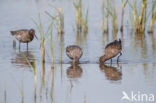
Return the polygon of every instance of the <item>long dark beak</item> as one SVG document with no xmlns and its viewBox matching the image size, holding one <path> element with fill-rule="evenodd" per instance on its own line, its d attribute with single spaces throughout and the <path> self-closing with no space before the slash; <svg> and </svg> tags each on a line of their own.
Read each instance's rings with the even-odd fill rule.
<svg viewBox="0 0 156 103">
<path fill-rule="evenodd" d="M 38 37 L 35 35 L 34 35 L 36 38 L 38 41 Z"/>
</svg>

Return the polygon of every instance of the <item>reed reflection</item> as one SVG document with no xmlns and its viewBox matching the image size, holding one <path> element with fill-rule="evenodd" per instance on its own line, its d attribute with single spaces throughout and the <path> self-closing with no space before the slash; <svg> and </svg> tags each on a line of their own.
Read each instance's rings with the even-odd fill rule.
<svg viewBox="0 0 156 103">
<path fill-rule="evenodd" d="M 64 35 L 58 35 L 60 36 L 59 47 L 60 51 L 59 49 L 60 53 L 60 61 L 59 59 L 60 63 L 60 67 L 61 73 L 60 71 L 61 75 L 61 81 L 63 77 L 63 64 L 62 66 L 63 62 L 63 58 L 64 48 Z"/>
<path fill-rule="evenodd" d="M 151 40 L 150 40 L 152 44 L 152 50 L 155 50 L 156 46 L 156 43 L 155 38 L 153 33 L 148 33 L 149 36 Z"/>
<path fill-rule="evenodd" d="M 145 34 L 143 34 L 135 33 L 135 42 L 137 43 L 138 41 L 139 45 L 139 46 L 141 50 L 141 55 L 144 59 L 147 55 L 148 49 L 147 50 L 147 45 L 146 41 Z M 137 45 L 136 48 L 134 49 L 137 49 Z"/>
<path fill-rule="evenodd" d="M 30 51 L 17 51 L 19 52 L 15 51 L 15 56 L 11 61 L 12 64 L 16 65 L 17 68 L 27 68 L 35 65 L 35 59 L 33 53 Z"/>
<path fill-rule="evenodd" d="M 66 72 L 69 79 L 70 78 L 80 78 L 82 74 L 83 71 L 81 67 L 77 64 L 71 64 L 70 68 L 69 66 Z"/>
<path fill-rule="evenodd" d="M 108 80 L 117 81 L 122 79 L 122 71 L 118 70 L 117 68 L 112 66 L 108 66 L 104 64 L 100 64 L 100 70 L 103 72 L 105 72 L 105 75 Z"/>
</svg>

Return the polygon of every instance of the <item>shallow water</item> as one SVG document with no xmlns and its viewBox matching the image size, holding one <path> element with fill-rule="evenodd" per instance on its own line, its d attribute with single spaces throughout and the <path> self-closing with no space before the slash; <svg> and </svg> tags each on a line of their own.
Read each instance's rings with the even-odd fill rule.
<svg viewBox="0 0 156 103">
<path fill-rule="evenodd" d="M 101 103 L 105 102 L 110 103 L 125 103 L 127 100 L 121 100 L 123 90 L 129 95 L 131 91 L 156 95 L 156 59 L 156 33 L 151 34 L 145 33 L 145 36 L 136 36 L 131 27 L 127 22 L 129 14 L 125 12 L 124 32 L 123 34 L 119 32 L 113 35 L 111 31 L 111 23 L 110 26 L 110 30 L 109 34 L 103 34 L 100 26 L 100 22 L 102 18 L 101 10 L 102 4 L 102 0 L 89 0 L 83 1 L 84 7 L 88 8 L 89 12 L 88 17 L 89 30 L 86 38 L 81 34 L 77 34 L 76 29 L 75 10 L 73 6 L 73 2 L 70 0 L 49 1 L 31 0 L 21 0 L 23 1 L 15 0 L 1 0 L 0 7 L 0 45 L 0 102 L 9 103 L 11 102 L 16 103 L 22 102 L 23 103 L 39 103 L 51 102 L 58 103 Z M 35 28 L 37 37 L 40 37 L 39 32 L 32 20 L 33 19 L 38 20 L 38 13 L 40 13 L 44 29 L 45 32 L 50 19 L 45 13 L 45 11 L 55 14 L 56 12 L 54 7 L 61 8 L 64 13 L 65 25 L 63 37 L 60 37 L 55 30 L 53 35 L 55 62 L 54 69 L 51 69 L 51 55 L 49 42 L 46 43 L 46 55 L 45 72 L 42 68 L 42 59 L 41 54 L 40 41 L 35 39 L 29 44 L 29 52 L 26 51 L 26 44 L 21 44 L 21 51 L 18 50 L 18 42 L 15 50 L 12 46 L 12 42 L 13 38 L 8 31 L 13 30 L 27 28 Z M 106 61 L 106 65 L 99 65 L 98 60 L 101 55 L 103 55 L 106 44 L 118 38 L 121 38 L 123 42 L 123 46 L 122 55 L 118 66 L 116 63 L 116 58 L 113 59 L 113 63 L 111 66 L 110 61 Z M 70 59 L 66 56 L 65 51 L 66 45 L 77 44 L 81 46 L 83 50 L 83 55 L 80 61 L 79 67 L 75 71 L 70 64 Z M 121 2 L 116 2 L 116 8 L 119 9 L 119 15 L 121 12 Z M 27 61 L 25 57 L 27 57 L 31 64 L 38 69 L 33 70 Z M 128 12 L 130 8 L 128 6 L 124 9 Z M 120 14 L 118 19 L 120 22 Z M 154 29 L 156 32 L 156 25 Z M 49 6 L 50 3 L 53 6 Z"/>
</svg>

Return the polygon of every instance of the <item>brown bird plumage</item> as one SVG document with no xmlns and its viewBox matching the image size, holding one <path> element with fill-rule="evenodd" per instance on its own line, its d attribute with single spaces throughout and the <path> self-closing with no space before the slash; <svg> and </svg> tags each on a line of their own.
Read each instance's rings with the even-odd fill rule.
<svg viewBox="0 0 156 103">
<path fill-rule="evenodd" d="M 69 58 L 72 59 L 74 64 L 75 64 L 79 63 L 79 59 L 80 59 L 83 53 L 81 48 L 79 46 L 75 45 L 71 45 L 66 48 L 66 53 Z"/>
<path fill-rule="evenodd" d="M 104 55 L 100 57 L 99 62 L 102 63 L 110 59 L 111 59 L 112 62 L 112 58 L 118 55 L 119 54 L 120 54 L 117 59 L 117 63 L 118 62 L 119 58 L 122 54 L 121 52 L 122 48 L 121 40 L 119 38 L 119 41 L 116 40 L 108 44 L 105 48 L 105 54 Z"/>
<path fill-rule="evenodd" d="M 27 43 L 27 50 L 28 48 L 28 43 L 32 41 L 34 39 L 34 35 L 37 39 L 37 36 L 35 34 L 35 30 L 33 29 L 27 30 L 29 29 L 20 29 L 22 30 L 10 31 L 13 36 L 19 41 L 19 50 L 20 48 L 20 43 L 22 42 L 23 43 Z"/>
</svg>

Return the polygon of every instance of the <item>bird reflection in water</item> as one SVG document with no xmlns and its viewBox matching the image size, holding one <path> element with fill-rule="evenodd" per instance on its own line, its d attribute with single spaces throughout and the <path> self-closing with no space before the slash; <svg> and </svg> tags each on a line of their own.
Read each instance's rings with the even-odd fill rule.
<svg viewBox="0 0 156 103">
<path fill-rule="evenodd" d="M 13 59 L 11 61 L 12 64 L 16 65 L 17 68 L 28 68 L 32 66 L 35 66 L 35 61 L 33 53 L 30 51 L 17 51 L 19 52 L 15 51 L 15 57 L 13 57 Z"/>
<path fill-rule="evenodd" d="M 107 79 L 113 81 L 117 81 L 122 79 L 122 72 L 115 67 L 111 66 L 108 66 L 104 64 L 100 64 L 100 67 L 101 71 L 105 72 L 105 75 Z"/>
<path fill-rule="evenodd" d="M 66 72 L 68 77 L 71 78 L 77 78 L 81 77 L 83 71 L 81 67 L 77 64 L 74 64 L 72 62 L 70 68 L 69 66 Z"/>
</svg>

